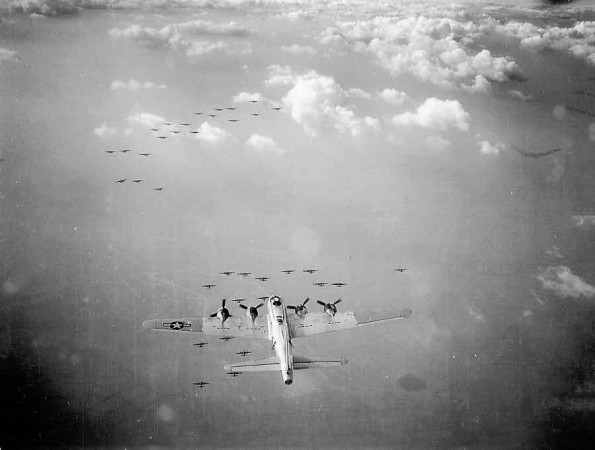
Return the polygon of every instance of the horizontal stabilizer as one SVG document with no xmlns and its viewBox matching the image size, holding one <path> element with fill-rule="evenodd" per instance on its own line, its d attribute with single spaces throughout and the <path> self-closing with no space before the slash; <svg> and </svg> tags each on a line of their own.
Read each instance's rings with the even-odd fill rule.
<svg viewBox="0 0 595 450">
<path fill-rule="evenodd" d="M 273 356 L 271 357 L 258 360 L 251 360 L 238 362 L 225 365 L 224 368 L 227 372 L 235 371 L 238 372 L 252 372 L 273 371 L 277 371 L 281 370 L 280 364 L 277 356 Z"/>
<path fill-rule="evenodd" d="M 294 366 L 294 370 L 321 368 L 335 367 L 340 366 L 347 363 L 347 360 L 340 358 L 324 358 L 320 357 L 312 358 L 308 358 L 297 356 L 293 356 Z"/>
</svg>

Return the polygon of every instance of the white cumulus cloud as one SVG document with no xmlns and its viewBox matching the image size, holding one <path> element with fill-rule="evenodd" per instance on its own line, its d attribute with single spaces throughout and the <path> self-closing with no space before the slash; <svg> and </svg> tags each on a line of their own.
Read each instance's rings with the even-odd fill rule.
<svg viewBox="0 0 595 450">
<path fill-rule="evenodd" d="M 232 101 L 235 103 L 262 102 L 265 100 L 265 99 L 261 93 L 255 93 L 241 92 L 233 96 Z"/>
<path fill-rule="evenodd" d="M 346 46 L 358 52 L 369 52 L 375 57 L 379 65 L 395 76 L 408 73 L 422 80 L 447 88 L 462 87 L 473 92 L 486 92 L 490 83 L 524 79 L 522 72 L 516 61 L 507 56 L 494 56 L 487 48 L 477 52 L 472 47 L 473 40 L 484 33 L 482 26 L 471 21 L 461 21 L 447 17 L 429 17 L 421 15 L 386 17 L 378 16 L 369 20 L 347 21 L 337 23 L 335 27 L 327 29 L 320 40 L 322 45 L 341 50 Z"/>
<path fill-rule="evenodd" d="M 7 62 L 12 62 L 17 61 L 20 59 L 18 53 L 15 51 L 10 50 L 2 48 L 0 48 L 0 63 Z"/>
<path fill-rule="evenodd" d="M 201 133 L 195 135 L 197 140 L 209 143 L 215 145 L 219 143 L 225 139 L 229 135 L 226 131 L 220 128 L 211 125 L 207 122 L 205 122 L 199 127 L 198 131 Z"/>
<path fill-rule="evenodd" d="M 568 297 L 575 298 L 586 297 L 590 298 L 595 296 L 595 287 L 588 284 L 581 278 L 573 274 L 569 267 L 561 265 L 562 266 L 552 266 L 545 268 L 540 268 L 536 278 L 542 282 L 544 288 L 550 290 L 563 297 Z"/>
<path fill-rule="evenodd" d="M 501 144 L 494 144 L 486 140 L 483 140 L 479 142 L 480 149 L 480 153 L 484 155 L 489 155 L 493 156 L 498 155 L 504 150 L 504 146 Z"/>
<path fill-rule="evenodd" d="M 142 89 L 163 89 L 167 87 L 164 85 L 157 85 L 151 82 L 147 81 L 143 83 L 133 79 L 129 79 L 128 81 L 124 81 L 116 80 L 111 83 L 110 89 L 115 90 L 123 90 L 138 91 Z"/>
<path fill-rule="evenodd" d="M 280 155 L 284 153 L 284 151 L 272 138 L 255 134 L 254 134 L 246 141 L 246 145 L 250 148 L 259 152 L 266 153 L 271 153 Z"/>
<path fill-rule="evenodd" d="M 153 128 L 159 125 L 161 125 L 165 122 L 165 118 L 149 113 L 138 113 L 130 116 L 126 119 L 129 124 L 134 125 L 138 125 L 143 126 L 147 128 Z"/>
<path fill-rule="evenodd" d="M 378 93 L 378 97 L 387 103 L 393 105 L 401 105 L 410 100 L 409 96 L 404 92 L 391 88 L 386 88 Z"/>
<path fill-rule="evenodd" d="M 423 127 L 444 130 L 451 128 L 456 128 L 462 131 L 467 131 L 469 128 L 469 119 L 470 115 L 465 111 L 460 103 L 456 100 L 441 100 L 432 97 L 427 99 L 422 105 L 418 107 L 416 113 L 407 112 L 393 116 L 392 122 L 397 125 L 418 125 Z"/>
<path fill-rule="evenodd" d="M 112 136 L 116 134 L 116 128 L 108 126 L 106 123 L 102 123 L 99 127 L 95 128 L 93 132 L 95 136 L 102 137 L 108 137 Z"/>
<path fill-rule="evenodd" d="M 288 46 L 282 45 L 282 51 L 296 55 L 302 54 L 313 55 L 315 55 L 317 50 L 310 46 L 304 46 L 296 44 L 292 44 L 294 45 Z"/>
<path fill-rule="evenodd" d="M 294 76 L 294 85 L 283 98 L 283 102 L 290 111 L 292 117 L 304 130 L 308 135 L 315 136 L 322 130 L 331 127 L 342 133 L 349 133 L 353 136 L 357 136 L 366 130 L 378 130 L 380 126 L 379 119 L 367 116 L 359 118 L 346 102 L 349 97 L 349 91 L 344 89 L 333 77 L 321 75 L 314 71 Z"/>
</svg>

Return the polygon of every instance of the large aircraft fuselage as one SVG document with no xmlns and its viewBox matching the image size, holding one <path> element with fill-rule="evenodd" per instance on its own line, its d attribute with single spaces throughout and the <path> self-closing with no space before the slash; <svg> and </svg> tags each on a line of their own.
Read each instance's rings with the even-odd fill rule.
<svg viewBox="0 0 595 450">
<path fill-rule="evenodd" d="M 279 296 L 271 296 L 268 302 L 268 324 L 269 336 L 272 342 L 273 347 L 278 358 L 281 369 L 284 382 L 288 385 L 293 382 L 293 363 L 292 346 L 290 338 L 289 329 L 287 322 L 287 316 L 285 307 Z"/>
</svg>

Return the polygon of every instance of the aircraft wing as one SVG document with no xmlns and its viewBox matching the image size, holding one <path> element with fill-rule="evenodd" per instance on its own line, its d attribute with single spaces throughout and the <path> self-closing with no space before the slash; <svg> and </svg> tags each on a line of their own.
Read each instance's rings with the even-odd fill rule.
<svg viewBox="0 0 595 450">
<path fill-rule="evenodd" d="M 251 372 L 274 371 L 278 371 L 282 368 L 280 368 L 279 360 L 277 356 L 273 356 L 271 357 L 258 360 L 250 360 L 233 363 L 225 365 L 224 368 L 227 372 L 235 371 L 236 372 Z"/>
<path fill-rule="evenodd" d="M 224 323 L 222 328 L 221 322 L 217 317 L 192 318 L 155 319 L 144 321 L 142 325 L 144 328 L 162 331 L 186 331 L 201 332 L 206 335 L 222 337 L 226 336 L 243 338 L 262 339 L 269 339 L 267 326 L 265 318 L 257 317 L 253 325 L 251 318 L 243 315 L 229 317 Z"/>
<path fill-rule="evenodd" d="M 410 309 L 404 309 L 392 314 L 376 315 L 356 317 L 354 311 L 337 312 L 333 318 L 325 313 L 309 313 L 302 319 L 296 314 L 290 314 L 288 318 L 288 323 L 290 330 L 290 334 L 292 338 L 303 337 L 361 327 L 371 325 L 375 325 L 404 319 L 410 317 L 412 313 Z"/>
<path fill-rule="evenodd" d="M 256 360 L 251 360 L 238 362 L 225 365 L 224 369 L 228 372 L 234 371 L 239 372 L 252 372 L 275 371 L 281 370 L 278 357 L 273 355 L 272 357 Z M 339 358 L 324 358 L 320 357 L 308 358 L 297 356 L 293 356 L 294 370 L 298 370 L 319 368 L 336 367 L 347 363 L 346 360 Z"/>
</svg>

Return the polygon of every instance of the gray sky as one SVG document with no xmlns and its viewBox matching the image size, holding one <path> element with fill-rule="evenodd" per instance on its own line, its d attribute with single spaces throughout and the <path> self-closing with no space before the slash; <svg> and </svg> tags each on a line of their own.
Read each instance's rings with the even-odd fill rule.
<svg viewBox="0 0 595 450">
<path fill-rule="evenodd" d="M 445 2 L 344 2 L 62 1 L 37 0 L 0 5 L 0 263 L 0 356 L 6 377 L 2 399 L 18 412 L 4 415 L 0 446 L 24 442 L 13 432 L 21 423 L 36 423 L 28 445 L 209 447 L 494 448 L 546 444 L 553 448 L 590 442 L 593 381 L 592 349 L 594 193 L 595 97 L 595 13 L 585 1 L 550 9 L 532 1 L 464 4 Z M 248 348 L 256 359 L 272 355 L 268 343 L 211 340 L 203 350 L 190 345 L 204 337 L 142 331 L 142 320 L 160 317 L 200 317 L 216 311 L 222 298 L 247 297 L 249 305 L 274 292 L 293 305 L 308 297 L 329 301 L 342 298 L 341 308 L 363 313 L 412 308 L 413 317 L 398 324 L 296 340 L 296 355 L 346 357 L 350 363 L 336 370 L 298 372 L 291 387 L 284 386 L 278 373 L 226 378 L 222 365 L 241 358 L 235 352 Z M 269 283 L 219 274 L 223 269 L 271 276 Z M 348 282 L 343 289 L 312 287 L 313 281 Z M 200 379 L 212 383 L 202 391 L 191 384 Z M 314 276 L 300 273 L 307 266 L 321 269 Z M 217 285 L 210 292 L 200 287 L 209 281 Z"/>
</svg>

